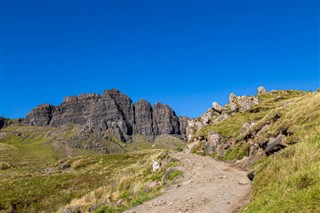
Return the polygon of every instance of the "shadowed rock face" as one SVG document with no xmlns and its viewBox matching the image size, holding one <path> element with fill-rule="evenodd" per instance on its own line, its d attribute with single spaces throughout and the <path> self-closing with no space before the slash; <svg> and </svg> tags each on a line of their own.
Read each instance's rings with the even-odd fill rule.
<svg viewBox="0 0 320 213">
<path fill-rule="evenodd" d="M 180 134 L 179 124 L 179 120 L 174 111 L 168 106 L 164 104 L 158 103 L 156 103 L 153 107 L 153 126 L 154 132 L 156 135 L 167 134 Z"/>
<path fill-rule="evenodd" d="M 5 118 L 4 117 L 0 117 L 0 129 L 4 127 L 5 125 Z"/>
<path fill-rule="evenodd" d="M 152 108 L 149 102 L 148 102 L 144 100 L 139 100 L 138 102 L 134 104 L 135 124 L 134 133 L 136 134 L 149 135 L 153 135 L 153 121 Z"/>
<path fill-rule="evenodd" d="M 158 103 L 152 107 L 146 100 L 140 100 L 133 105 L 131 99 L 126 95 L 115 89 L 111 90 L 106 90 L 101 96 L 97 94 L 86 94 L 78 96 L 74 96 L 66 97 L 61 105 L 53 106 L 48 104 L 40 105 L 29 112 L 26 118 L 25 124 L 35 126 L 44 126 L 49 125 L 55 127 L 59 127 L 65 124 L 72 123 L 83 125 L 110 133 L 117 138 L 122 140 L 127 141 L 131 135 L 138 134 L 149 136 L 155 136 L 163 134 L 185 134 L 185 130 L 188 118 L 186 117 L 178 118 L 173 110 L 168 106 L 164 104 Z"/>
<path fill-rule="evenodd" d="M 186 135 L 186 130 L 188 125 L 188 121 L 191 119 L 186 116 L 180 116 L 179 118 L 180 128 L 180 132 L 182 135 Z"/>
<path fill-rule="evenodd" d="M 52 118 L 53 112 L 55 108 L 54 106 L 47 104 L 42 104 L 33 109 L 27 116 L 26 121 L 29 125 L 36 126 L 41 126 L 48 125 Z"/>
</svg>

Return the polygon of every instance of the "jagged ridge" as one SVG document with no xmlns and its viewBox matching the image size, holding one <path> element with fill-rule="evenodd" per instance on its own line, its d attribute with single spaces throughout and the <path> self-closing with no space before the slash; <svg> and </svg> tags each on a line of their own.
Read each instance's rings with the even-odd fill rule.
<svg viewBox="0 0 320 213">
<path fill-rule="evenodd" d="M 78 96 L 73 96 L 65 97 L 63 101 L 60 105 L 56 106 L 45 104 L 40 105 L 30 111 L 26 117 L 25 124 L 33 126 L 48 126 L 59 127 L 65 124 L 71 123 L 83 125 L 96 129 L 107 131 L 112 135 L 121 140 L 126 141 L 130 140 L 132 135 L 140 134 L 152 137 L 164 134 L 169 134 L 184 135 L 188 120 L 186 116 L 178 117 L 174 111 L 166 104 L 157 103 L 152 107 L 149 102 L 142 99 L 133 104 L 130 98 L 115 88 L 110 90 L 105 90 L 101 96 L 98 94 L 85 94 Z"/>
</svg>

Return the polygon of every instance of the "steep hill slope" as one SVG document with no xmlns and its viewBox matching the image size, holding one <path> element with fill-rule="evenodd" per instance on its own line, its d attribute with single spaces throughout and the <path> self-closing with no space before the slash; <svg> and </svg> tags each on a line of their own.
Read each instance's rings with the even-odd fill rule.
<svg viewBox="0 0 320 213">
<path fill-rule="evenodd" d="M 222 160 L 237 160 L 239 166 L 252 169 L 249 178 L 254 178 L 251 202 L 242 210 L 246 212 L 316 212 L 320 211 L 320 111 L 320 92 L 303 92 L 289 90 L 291 91 L 274 91 L 268 92 L 264 91 L 254 97 L 248 97 L 248 99 L 257 99 L 259 103 L 252 105 L 244 110 L 231 110 L 232 101 L 219 112 L 213 107 L 210 111 L 218 114 L 208 119 L 208 116 L 203 116 L 190 122 L 187 133 L 189 141 L 188 150 L 202 155 L 206 154 Z M 216 119 L 223 114 L 223 119 Z M 198 121 L 199 125 L 195 125 Z"/>
</svg>

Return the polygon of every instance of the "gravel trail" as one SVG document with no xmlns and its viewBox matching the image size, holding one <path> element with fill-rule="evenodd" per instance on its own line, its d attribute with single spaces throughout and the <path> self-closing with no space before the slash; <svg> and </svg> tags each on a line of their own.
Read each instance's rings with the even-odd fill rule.
<svg viewBox="0 0 320 213">
<path fill-rule="evenodd" d="M 233 167 L 227 163 L 215 160 L 209 157 L 204 157 L 193 154 L 175 153 L 174 157 L 178 158 L 182 163 L 183 178 L 179 184 L 174 185 L 169 189 L 164 192 L 164 194 L 127 211 L 125 213 L 178 213 L 182 212 L 199 213 L 222 213 L 237 212 L 239 208 L 246 203 L 249 197 L 251 182 L 246 176 L 246 172 Z"/>
</svg>

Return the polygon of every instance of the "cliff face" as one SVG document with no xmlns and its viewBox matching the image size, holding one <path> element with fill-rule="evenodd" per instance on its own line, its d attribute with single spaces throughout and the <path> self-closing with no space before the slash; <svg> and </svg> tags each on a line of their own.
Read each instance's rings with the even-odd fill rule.
<svg viewBox="0 0 320 213">
<path fill-rule="evenodd" d="M 140 100 L 136 103 L 132 105 L 132 100 L 126 95 L 115 89 L 111 90 L 106 90 L 101 96 L 97 94 L 86 94 L 78 96 L 74 96 L 66 97 L 61 105 L 55 106 L 47 104 L 40 105 L 30 111 L 26 117 L 25 124 L 33 126 L 48 126 L 59 127 L 65 124 L 71 123 L 83 125 L 104 131 L 107 131 L 117 138 L 123 141 L 130 140 L 131 135 L 140 134 L 151 137 L 166 134 L 184 135 L 188 117 L 177 117 L 174 111 L 168 106 L 164 104 L 158 103 L 152 107 L 146 100 Z"/>
</svg>

